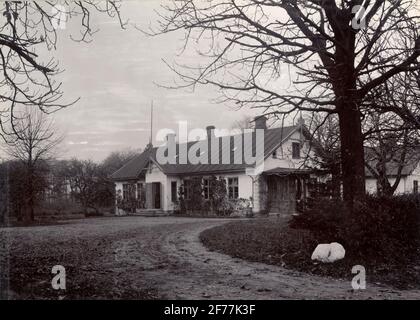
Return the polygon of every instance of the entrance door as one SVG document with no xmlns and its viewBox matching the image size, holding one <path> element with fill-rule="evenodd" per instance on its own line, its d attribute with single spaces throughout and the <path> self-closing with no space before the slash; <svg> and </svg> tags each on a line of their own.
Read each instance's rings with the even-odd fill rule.
<svg viewBox="0 0 420 320">
<path fill-rule="evenodd" d="M 146 183 L 146 208 L 149 209 L 153 209 L 154 205 L 153 196 L 153 183 Z"/>
<path fill-rule="evenodd" d="M 161 186 L 160 182 L 153 182 L 152 185 L 152 194 L 154 209 L 161 209 Z"/>
<path fill-rule="evenodd" d="M 296 196 L 296 183 L 295 179 L 291 177 L 287 177 L 269 176 L 267 181 L 268 189 L 268 200 L 269 212 L 276 213 L 280 213 L 289 214 L 295 212 Z"/>
</svg>

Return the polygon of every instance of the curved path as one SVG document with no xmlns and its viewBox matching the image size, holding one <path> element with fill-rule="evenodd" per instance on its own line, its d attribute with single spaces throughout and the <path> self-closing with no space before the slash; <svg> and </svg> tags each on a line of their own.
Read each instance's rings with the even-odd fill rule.
<svg viewBox="0 0 420 320">
<path fill-rule="evenodd" d="M 207 250 L 200 242 L 198 236 L 204 230 L 227 222 L 230 220 L 163 217 L 157 218 L 135 217 L 116 217 L 81 220 L 76 220 L 62 225 L 25 228 L 14 228 L 0 229 L 0 240 L 8 242 L 10 251 L 3 250 L 3 259 L 8 251 L 16 272 L 11 274 L 11 298 L 40 297 L 52 298 L 47 289 L 37 294 L 27 293 L 30 288 L 49 285 L 49 273 L 36 272 L 40 261 L 50 264 L 61 264 L 65 266 L 68 278 L 69 293 L 62 294 L 61 298 L 157 298 L 180 299 L 390 299 L 420 299 L 420 290 L 400 291 L 368 284 L 366 290 L 353 291 L 349 281 L 320 277 L 293 271 L 279 267 L 245 261 Z M 30 285 L 23 286 L 17 277 L 22 276 L 22 272 L 30 273 Z M 27 259 L 27 250 L 30 250 L 31 259 Z"/>
</svg>

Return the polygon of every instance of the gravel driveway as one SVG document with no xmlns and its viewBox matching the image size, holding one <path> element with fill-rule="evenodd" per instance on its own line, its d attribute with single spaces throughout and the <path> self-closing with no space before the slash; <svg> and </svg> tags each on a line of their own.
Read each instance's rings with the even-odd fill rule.
<svg viewBox="0 0 420 320">
<path fill-rule="evenodd" d="M 152 218 L 144 217 L 115 217 L 76 220 L 59 225 L 22 228 L 0 228 L 0 246 L 2 289 L 3 298 L 91 299 L 96 298 L 116 299 L 120 298 L 137 299 L 154 299 L 158 298 L 179 299 L 366 299 L 404 298 L 420 299 L 420 291 L 399 291 L 367 284 L 367 290 L 353 291 L 349 282 L 299 273 L 275 266 L 249 262 L 206 250 L 198 239 L 198 235 L 205 229 L 228 222 L 230 220 L 163 217 Z M 55 265 L 63 265 L 66 269 L 66 290 L 56 291 L 51 288 L 51 268 Z"/>
</svg>

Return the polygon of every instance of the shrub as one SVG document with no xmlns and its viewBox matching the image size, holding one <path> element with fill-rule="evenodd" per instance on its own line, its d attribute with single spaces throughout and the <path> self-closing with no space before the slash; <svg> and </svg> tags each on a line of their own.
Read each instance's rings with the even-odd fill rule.
<svg viewBox="0 0 420 320">
<path fill-rule="evenodd" d="M 181 185 L 179 191 L 179 200 L 176 207 L 176 211 L 183 214 L 215 215 L 220 216 L 229 216 L 234 212 L 236 203 L 228 199 L 227 194 L 226 182 L 224 178 L 212 176 L 208 178 L 209 180 L 209 198 L 204 200 L 204 191 L 201 177 L 198 177 L 190 179 L 187 186 Z M 189 199 L 185 199 L 186 188 L 188 188 Z"/>
<path fill-rule="evenodd" d="M 85 217 L 100 217 L 104 216 L 103 212 L 99 211 L 89 211 L 85 213 Z"/>
<path fill-rule="evenodd" d="M 231 202 L 233 205 L 233 211 L 239 216 L 245 216 L 249 217 L 253 215 L 252 212 L 251 204 L 252 200 L 251 199 L 239 198 L 237 199 L 231 200 Z"/>
<path fill-rule="evenodd" d="M 312 208 L 291 220 L 290 224 L 291 228 L 301 228 L 311 230 L 316 236 L 319 241 L 331 242 L 336 241 L 342 243 L 353 256 L 369 256 L 387 260 L 410 258 L 412 254 L 416 254 L 420 237 L 420 196 L 414 195 L 402 195 L 390 197 L 382 197 L 367 195 L 365 199 L 355 203 L 351 214 L 341 200 L 321 200 L 314 204 Z"/>
<path fill-rule="evenodd" d="M 367 196 L 365 200 L 356 203 L 353 213 L 343 220 L 342 230 L 344 240 L 348 246 L 357 250 L 354 254 L 384 255 L 384 258 L 390 255 L 397 255 L 398 258 L 404 257 L 409 258 L 418 246 L 419 242 L 419 232 L 420 204 L 418 196 L 410 195 L 399 195 L 401 196 L 386 197 Z"/>
<path fill-rule="evenodd" d="M 57 215 L 59 216 L 71 214 L 78 214 L 84 211 L 80 204 L 71 199 L 63 197 L 56 197 L 47 201 L 47 200 L 42 201 L 36 209 L 36 213 L 39 215 L 49 216 L 50 215 Z"/>
<path fill-rule="evenodd" d="M 297 229 L 306 229 L 311 231 L 326 241 L 330 239 L 336 239 L 340 232 L 340 225 L 341 225 L 345 215 L 346 209 L 343 202 L 339 199 L 322 199 L 322 198 L 312 204 L 310 208 L 299 215 L 293 217 L 290 223 L 290 227 Z"/>
</svg>

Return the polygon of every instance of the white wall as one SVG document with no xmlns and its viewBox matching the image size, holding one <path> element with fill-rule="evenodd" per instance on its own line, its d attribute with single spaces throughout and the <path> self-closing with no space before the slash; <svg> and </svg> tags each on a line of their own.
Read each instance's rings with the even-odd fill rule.
<svg viewBox="0 0 420 320">
<path fill-rule="evenodd" d="M 243 173 L 233 173 L 231 174 L 227 174 L 217 175 L 217 177 L 221 177 L 226 179 L 231 178 L 238 178 L 238 189 L 239 195 L 238 193 L 239 198 L 249 199 L 252 195 L 252 181 L 250 177 Z M 226 187 L 227 185 L 227 180 L 226 182 Z"/>
<path fill-rule="evenodd" d="M 365 188 L 367 193 L 373 194 L 377 192 L 377 184 L 376 179 L 372 178 L 366 178 L 365 184 Z"/>
<path fill-rule="evenodd" d="M 239 198 L 249 199 L 252 195 L 252 178 L 243 173 L 232 173 L 230 174 L 215 174 L 214 176 L 218 178 L 223 178 L 227 180 L 228 178 L 238 178 L 238 193 Z M 212 176 L 210 175 L 203 175 L 202 178 L 206 178 Z M 182 183 L 182 180 L 178 180 L 181 181 L 178 183 Z M 226 182 L 226 187 L 227 185 L 227 181 Z"/>
<path fill-rule="evenodd" d="M 132 180 L 128 181 L 124 181 L 114 182 L 115 188 L 116 195 L 120 189 L 121 193 L 122 196 L 123 194 L 123 184 L 135 184 L 135 189 L 136 187 L 135 193 L 136 191 L 136 198 L 137 196 L 137 184 L 140 183 L 144 183 L 144 181 L 145 180 L 141 179 L 136 181 Z"/>
<path fill-rule="evenodd" d="M 300 132 L 296 130 L 283 144 L 283 146 L 277 149 L 277 155 L 275 159 L 270 155 L 265 161 L 264 166 L 264 170 L 269 170 L 277 167 L 292 168 L 300 168 L 306 159 L 306 155 L 310 148 L 308 141 L 304 140 L 304 144 L 301 150 L 301 159 L 292 159 L 292 142 L 302 142 Z M 163 210 L 168 211 L 175 209 L 171 199 L 171 181 L 177 181 L 177 190 L 182 183 L 182 179 L 180 177 L 172 176 L 166 176 L 154 163 L 151 169 L 146 172 L 145 183 L 157 182 L 161 182 L 161 193 Z M 253 183 L 252 178 L 244 173 L 231 173 L 226 174 L 218 174 L 214 176 L 226 178 L 234 177 L 238 177 L 239 198 L 249 199 L 251 197 L 257 198 L 259 193 L 258 187 L 259 189 L 258 183 Z M 122 183 L 118 182 L 116 184 L 116 189 L 122 189 Z M 314 156 L 314 150 L 311 148 L 311 156 Z M 253 208 L 258 211 L 260 208 Z"/>
<path fill-rule="evenodd" d="M 167 210 L 171 211 L 176 209 L 175 205 L 176 204 L 172 202 L 172 197 L 171 193 L 172 193 L 171 189 L 171 185 L 172 181 L 176 181 L 177 183 L 177 198 L 178 196 L 179 187 L 181 186 L 182 182 L 182 181 L 179 177 L 173 176 L 167 176 L 166 182 L 166 186 L 165 190 L 167 190 L 167 192 L 163 195 L 166 199 L 167 207 L 163 210 Z"/>
<path fill-rule="evenodd" d="M 123 182 L 115 182 L 115 189 L 117 195 L 119 189 L 122 195 L 123 187 Z"/>
<path fill-rule="evenodd" d="M 420 182 L 420 176 L 419 174 L 413 175 L 415 174 L 405 177 L 401 177 L 401 179 L 394 194 L 412 193 L 413 191 L 413 181 L 416 180 Z M 376 179 L 372 178 L 367 178 L 366 181 L 366 192 L 373 194 L 377 192 L 377 183 Z M 397 178 L 389 178 L 389 181 L 392 186 L 395 182 Z"/>
<path fill-rule="evenodd" d="M 310 153 L 310 157 L 314 157 L 315 155 L 314 149 L 310 147 L 309 141 L 305 140 L 306 139 L 301 140 L 301 134 L 299 130 L 291 135 L 287 140 L 283 142 L 282 146 L 276 149 L 276 157 L 269 155 L 264 164 L 264 170 L 266 171 L 277 167 L 290 168 L 294 168 L 298 169 L 302 167 L 305 161 L 309 161 L 307 158 L 308 151 Z M 302 143 L 303 140 L 303 146 L 300 153 L 301 157 L 300 159 L 292 159 L 292 143 L 295 142 Z"/>
<path fill-rule="evenodd" d="M 416 180 L 417 180 L 419 185 L 420 185 L 420 162 L 417 167 L 413 172 L 412 175 L 408 176 L 407 179 L 406 184 L 406 188 L 410 191 L 408 192 L 413 192 L 413 185 L 414 187 L 413 181 Z"/>
<path fill-rule="evenodd" d="M 170 187 L 168 190 L 167 177 L 157 166 L 158 165 L 152 164 L 150 170 L 148 169 L 145 176 L 145 182 L 148 183 L 157 182 L 161 183 L 161 201 L 162 209 L 166 211 L 166 209 L 167 211 L 169 206 L 168 199 L 169 201 L 168 196 L 167 194 L 169 189 L 169 194 L 170 192 Z M 170 193 L 169 196 L 170 198 Z"/>
<path fill-rule="evenodd" d="M 145 183 L 159 182 L 161 183 L 161 187 L 162 209 L 166 211 L 171 211 L 175 209 L 175 205 L 172 201 L 171 196 L 171 182 L 176 180 L 177 184 L 177 194 L 182 182 L 182 178 L 175 176 L 166 176 L 155 164 L 152 168 L 151 172 L 147 171 L 145 178 Z M 239 198 L 243 198 L 248 199 L 252 196 L 252 179 L 248 176 L 243 173 L 237 174 L 228 174 L 216 175 L 217 177 L 221 177 L 226 179 L 231 178 L 238 177 Z M 115 182 L 115 187 L 116 191 L 123 190 L 123 184 L 128 182 Z"/>
</svg>

